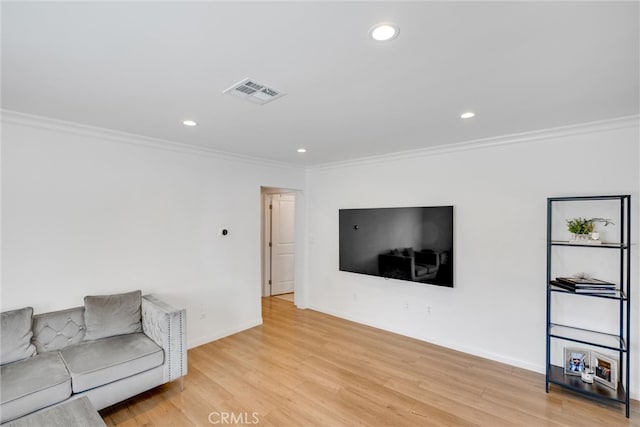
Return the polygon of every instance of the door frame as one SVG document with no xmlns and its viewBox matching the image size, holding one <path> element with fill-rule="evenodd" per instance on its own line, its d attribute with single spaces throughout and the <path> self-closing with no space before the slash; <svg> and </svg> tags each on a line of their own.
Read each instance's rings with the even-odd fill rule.
<svg viewBox="0 0 640 427">
<path fill-rule="evenodd" d="M 305 199 L 302 190 L 286 188 L 261 186 L 260 191 L 261 221 L 260 233 L 261 273 L 259 289 L 260 298 L 269 296 L 268 278 L 270 273 L 268 246 L 268 222 L 269 199 L 272 194 L 293 194 L 295 201 L 295 226 L 294 265 L 294 304 L 300 308 L 307 308 L 305 273 L 306 263 L 306 256 L 305 252 L 306 238 L 304 231 L 306 228 Z"/>
<path fill-rule="evenodd" d="M 268 244 L 271 234 L 271 213 L 270 206 L 272 198 L 272 195 L 277 193 L 263 193 L 262 196 L 263 203 L 262 208 L 263 216 L 262 214 L 263 221 L 261 229 L 262 229 L 261 250 L 262 268 L 261 285 L 261 297 L 271 297 L 271 286 L 269 282 L 271 278 L 271 249 Z"/>
</svg>

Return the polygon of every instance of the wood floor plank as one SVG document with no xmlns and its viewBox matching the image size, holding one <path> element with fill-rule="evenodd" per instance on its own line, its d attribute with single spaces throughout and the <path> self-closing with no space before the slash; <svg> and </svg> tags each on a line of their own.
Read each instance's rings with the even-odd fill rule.
<svg viewBox="0 0 640 427">
<path fill-rule="evenodd" d="M 264 298 L 263 303 L 263 325 L 190 350 L 188 355 L 189 373 L 184 380 L 184 391 L 175 383 L 167 384 L 99 412 L 108 426 L 133 427 L 241 425 L 278 426 L 408 426 L 633 426 L 640 427 L 640 402 L 633 401 L 631 419 L 625 419 L 622 405 L 598 402 L 556 387 L 545 394 L 543 375 L 477 357 L 309 310 L 298 310 L 291 302 L 276 298 Z"/>
</svg>

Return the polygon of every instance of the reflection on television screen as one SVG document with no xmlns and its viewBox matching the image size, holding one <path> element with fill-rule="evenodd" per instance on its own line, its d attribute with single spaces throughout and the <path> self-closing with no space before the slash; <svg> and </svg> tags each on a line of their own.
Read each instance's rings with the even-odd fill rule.
<svg viewBox="0 0 640 427">
<path fill-rule="evenodd" d="M 377 208 L 365 209 L 340 209 L 339 214 L 339 267 L 341 271 L 351 272 L 422 283 L 453 287 L 453 206 L 428 207 Z"/>
</svg>

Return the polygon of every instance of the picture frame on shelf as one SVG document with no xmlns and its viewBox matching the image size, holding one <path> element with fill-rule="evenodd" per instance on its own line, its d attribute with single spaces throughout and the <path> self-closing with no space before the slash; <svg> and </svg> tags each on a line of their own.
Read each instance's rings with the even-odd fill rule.
<svg viewBox="0 0 640 427">
<path fill-rule="evenodd" d="M 607 386 L 615 390 L 618 388 L 618 360 L 596 352 L 591 353 L 591 365 L 594 372 L 594 380 Z"/>
<path fill-rule="evenodd" d="M 581 376 L 584 371 L 590 367 L 591 358 L 591 354 L 589 350 L 581 348 L 569 347 L 564 347 L 564 371 L 565 375 L 572 375 Z"/>
</svg>

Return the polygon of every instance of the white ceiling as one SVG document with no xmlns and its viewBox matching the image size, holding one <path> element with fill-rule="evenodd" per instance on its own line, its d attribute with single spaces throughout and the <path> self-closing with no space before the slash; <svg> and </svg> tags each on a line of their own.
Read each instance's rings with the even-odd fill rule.
<svg viewBox="0 0 640 427">
<path fill-rule="evenodd" d="M 61 119 L 244 155 L 306 165 L 317 164 L 630 115 L 639 114 L 639 2 L 271 2 L 113 2 L 2 2 L 2 109 Z M 247 76 L 286 92 L 287 96 L 260 107 L 221 92 Z M 401 35 L 388 43 L 375 42 L 367 36 L 371 25 L 384 21 L 398 24 Z M 185 118 L 195 119 L 200 125 L 189 129 L 180 123 Z M 478 115 L 464 122 L 458 116 L 469 109 Z M 309 149 L 304 155 L 295 152 L 300 146 Z"/>
</svg>

